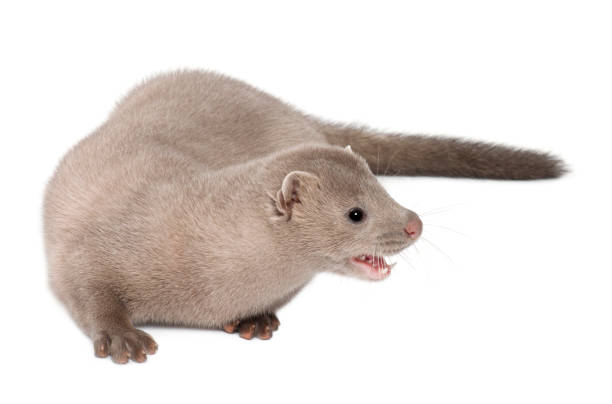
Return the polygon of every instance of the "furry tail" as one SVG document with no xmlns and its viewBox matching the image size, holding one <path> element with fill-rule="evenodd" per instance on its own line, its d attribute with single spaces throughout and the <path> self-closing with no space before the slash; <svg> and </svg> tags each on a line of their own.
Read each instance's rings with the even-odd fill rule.
<svg viewBox="0 0 612 404">
<path fill-rule="evenodd" d="M 482 142 L 476 142 L 447 137 L 379 133 L 365 127 L 318 123 L 319 130 L 323 132 L 331 144 L 342 146 L 351 145 L 352 149 L 365 158 L 374 173 L 380 175 L 412 175 L 458 177 L 521 180 L 552 178 L 560 177 L 567 171 L 563 162 L 559 159 L 547 153 L 504 146 Z"/>
</svg>

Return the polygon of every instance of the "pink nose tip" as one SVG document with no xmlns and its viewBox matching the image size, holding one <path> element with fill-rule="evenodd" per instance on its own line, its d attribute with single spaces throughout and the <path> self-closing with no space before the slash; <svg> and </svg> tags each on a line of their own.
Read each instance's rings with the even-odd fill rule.
<svg viewBox="0 0 612 404">
<path fill-rule="evenodd" d="M 405 227 L 404 230 L 409 237 L 413 240 L 415 240 L 421 235 L 423 226 L 422 221 L 417 217 L 409 222 Z"/>
</svg>

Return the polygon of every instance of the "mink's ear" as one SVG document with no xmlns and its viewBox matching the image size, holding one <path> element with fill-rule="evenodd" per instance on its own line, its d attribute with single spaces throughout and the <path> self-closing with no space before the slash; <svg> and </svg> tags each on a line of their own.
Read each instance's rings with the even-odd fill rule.
<svg viewBox="0 0 612 404">
<path fill-rule="evenodd" d="M 280 213 L 287 217 L 287 221 L 291 219 L 292 212 L 296 204 L 301 204 L 304 199 L 307 199 L 308 192 L 316 188 L 319 181 L 318 177 L 310 173 L 302 171 L 291 171 L 283 180 L 281 188 L 277 193 L 276 198 L 276 207 Z"/>
</svg>

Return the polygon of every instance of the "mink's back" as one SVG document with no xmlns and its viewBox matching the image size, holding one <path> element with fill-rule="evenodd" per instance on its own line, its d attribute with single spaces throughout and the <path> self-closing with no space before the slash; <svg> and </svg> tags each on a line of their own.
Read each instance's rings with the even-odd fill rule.
<svg viewBox="0 0 612 404">
<path fill-rule="evenodd" d="M 128 93 L 117 105 L 103 124 L 69 151 L 59 165 L 47 188 L 44 213 L 46 229 L 55 228 L 54 233 L 47 232 L 48 249 L 53 246 L 58 234 L 77 234 L 74 227 L 88 222 L 139 194 L 147 194 L 147 188 L 199 176 L 203 173 L 242 163 L 303 143 L 326 143 L 324 136 L 316 130 L 305 116 L 281 101 L 247 84 L 216 73 L 201 71 L 179 71 L 159 75 L 143 82 Z"/>
</svg>

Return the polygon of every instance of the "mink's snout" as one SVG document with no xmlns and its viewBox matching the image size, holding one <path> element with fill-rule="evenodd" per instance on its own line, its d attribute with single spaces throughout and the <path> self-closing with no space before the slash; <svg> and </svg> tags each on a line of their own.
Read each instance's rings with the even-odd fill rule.
<svg viewBox="0 0 612 404">
<path fill-rule="evenodd" d="M 411 240 L 416 240 L 421 235 L 423 227 L 422 221 L 421 220 L 418 216 L 414 215 L 414 217 L 408 222 L 404 228 L 405 233 L 406 233 Z"/>
</svg>

